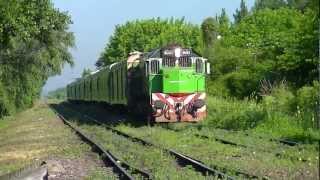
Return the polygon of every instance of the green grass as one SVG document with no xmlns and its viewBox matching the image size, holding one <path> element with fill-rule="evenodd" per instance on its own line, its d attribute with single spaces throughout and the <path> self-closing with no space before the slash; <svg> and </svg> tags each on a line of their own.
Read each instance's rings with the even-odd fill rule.
<svg viewBox="0 0 320 180">
<path fill-rule="evenodd" d="M 301 172 L 301 170 L 309 170 L 310 174 L 304 174 L 304 178 L 316 177 L 317 169 L 317 152 L 315 148 L 299 152 L 297 148 L 289 148 L 283 149 L 279 148 L 278 150 L 282 150 L 282 158 L 277 158 L 274 153 L 264 152 L 260 151 L 257 149 L 249 149 L 222 144 L 211 139 L 207 140 L 193 136 L 192 132 L 188 131 L 177 132 L 169 131 L 160 127 L 155 127 L 151 128 L 147 127 L 135 128 L 125 125 L 121 125 L 117 127 L 120 130 L 130 134 L 136 136 L 146 139 L 152 142 L 166 147 L 175 149 L 202 161 L 212 166 L 217 165 L 223 168 L 225 167 L 232 170 L 239 170 L 260 176 L 269 176 L 272 178 L 288 178 L 301 177 L 297 172 Z M 307 163 L 299 161 L 299 157 L 308 159 Z M 296 159 L 291 159 L 290 156 L 296 156 Z M 263 144 L 267 142 L 259 142 Z"/>
<path fill-rule="evenodd" d="M 317 164 L 318 147 L 313 139 L 319 138 L 318 131 L 304 129 L 292 119 L 291 115 L 267 108 L 261 104 L 256 103 L 252 101 L 241 101 L 233 99 L 225 99 L 213 97 L 208 97 L 209 117 L 200 123 L 183 123 L 167 124 L 168 128 L 177 130 L 177 132 L 165 129 L 160 126 L 151 127 L 129 123 L 117 125 L 116 128 L 127 133 L 150 141 L 156 144 L 171 148 L 200 160 L 211 166 L 217 165 L 222 169 L 226 168 L 230 170 L 228 173 L 232 175 L 235 170 L 238 170 L 259 176 L 266 176 L 272 179 L 313 179 L 318 177 Z M 128 161 L 142 168 L 145 167 L 140 164 L 135 162 L 144 162 L 141 164 L 147 164 L 142 158 L 157 157 L 154 159 L 166 159 L 159 153 L 149 154 L 141 147 L 136 147 L 127 142 L 117 138 L 113 143 L 106 139 L 111 138 L 111 135 L 104 135 L 100 134 L 95 137 L 99 137 L 99 141 L 107 140 L 106 148 L 111 144 L 116 144 L 111 147 L 115 152 L 120 151 L 119 157 L 123 157 Z M 268 140 L 271 138 L 281 138 L 292 137 L 300 133 L 303 133 L 304 144 L 292 147 Z M 248 148 L 237 147 L 224 144 L 214 139 L 217 138 L 223 139 L 248 146 Z M 162 165 L 167 163 L 161 161 L 158 169 L 151 164 L 148 170 L 157 169 L 153 172 L 162 172 Z M 83 111 L 94 113 L 103 114 L 94 111 L 94 109 L 88 110 L 90 107 L 83 105 Z M 209 139 L 201 139 L 195 135 L 204 135 L 209 136 Z M 108 118 L 108 113 L 104 114 L 106 121 Z M 91 129 L 92 133 L 99 130 Z M 167 171 L 174 174 L 179 172 Z M 311 141 L 306 141 L 306 139 L 311 139 Z M 161 178 L 167 178 L 162 175 Z M 153 152 L 150 148 L 148 151 Z"/>
<path fill-rule="evenodd" d="M 296 115 L 296 114 L 283 111 L 288 107 L 282 107 L 268 103 L 257 103 L 252 100 L 242 100 L 218 98 L 209 96 L 207 100 L 208 106 L 208 116 L 206 120 L 198 124 L 197 123 L 198 128 L 208 128 L 214 129 L 219 128 L 231 130 L 246 130 L 249 132 L 267 134 L 271 138 L 281 138 L 290 139 L 308 143 L 316 143 L 320 138 L 320 130 L 309 128 L 304 128 L 302 124 L 303 122 L 300 123 Z"/>
<path fill-rule="evenodd" d="M 114 175 L 109 175 L 113 173 L 106 173 L 106 170 L 103 168 L 97 168 L 93 170 L 89 173 L 89 175 L 84 179 L 87 180 L 114 180 L 119 179 L 118 177 Z"/>
<path fill-rule="evenodd" d="M 85 118 L 79 113 L 72 111 L 68 111 L 68 107 L 63 109 L 59 109 L 68 119 L 73 121 L 80 128 L 87 134 L 91 136 L 95 140 L 103 145 L 104 147 L 121 160 L 126 162 L 135 167 L 146 171 L 153 175 L 155 179 L 206 179 L 200 173 L 195 171 L 189 167 L 182 167 L 178 166 L 176 160 L 171 156 L 165 152 L 158 148 L 146 146 L 144 146 L 139 143 L 133 142 L 121 136 L 115 134 L 105 129 L 104 127 L 90 123 L 87 118 Z M 141 177 L 136 177 L 137 179 L 141 179 Z M 212 176 L 207 178 L 213 178 Z"/>
<path fill-rule="evenodd" d="M 133 166 L 146 171 L 153 175 L 157 179 L 186 179 L 190 178 L 195 179 L 205 179 L 202 175 L 194 171 L 188 167 L 182 168 L 177 165 L 173 157 L 164 152 L 160 149 L 154 147 L 144 146 L 138 143 L 135 143 L 129 140 L 104 129 L 104 128 L 100 126 L 86 125 L 80 125 L 81 129 L 83 129 L 86 133 L 91 135 L 96 141 L 102 143 L 102 145 L 117 157 Z M 136 177 L 137 179 L 141 179 L 141 177 Z"/>
</svg>

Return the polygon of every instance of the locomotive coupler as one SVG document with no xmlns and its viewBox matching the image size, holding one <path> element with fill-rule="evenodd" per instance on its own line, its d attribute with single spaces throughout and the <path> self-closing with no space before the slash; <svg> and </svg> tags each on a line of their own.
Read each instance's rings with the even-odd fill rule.
<svg viewBox="0 0 320 180">
<path fill-rule="evenodd" d="M 175 109 L 177 117 L 177 120 L 180 121 L 181 119 L 181 115 L 183 106 L 182 102 L 179 102 L 175 103 Z"/>
</svg>

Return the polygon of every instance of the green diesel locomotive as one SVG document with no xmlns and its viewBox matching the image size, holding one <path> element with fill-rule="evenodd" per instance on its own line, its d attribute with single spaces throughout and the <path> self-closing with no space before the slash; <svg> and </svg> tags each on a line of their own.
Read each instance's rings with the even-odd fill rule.
<svg viewBox="0 0 320 180">
<path fill-rule="evenodd" d="M 178 122 L 182 121 L 189 122 L 194 122 L 202 120 L 206 115 L 206 105 L 205 100 L 206 96 L 205 89 L 205 75 L 210 73 L 210 65 L 205 58 L 202 58 L 190 49 L 182 47 L 178 45 L 169 45 L 169 46 L 146 53 L 135 52 L 131 53 L 127 60 L 115 63 L 94 72 L 87 76 L 72 83 L 67 86 L 67 97 L 69 101 L 105 102 L 111 105 L 125 105 L 130 112 L 145 115 L 156 122 Z"/>
</svg>

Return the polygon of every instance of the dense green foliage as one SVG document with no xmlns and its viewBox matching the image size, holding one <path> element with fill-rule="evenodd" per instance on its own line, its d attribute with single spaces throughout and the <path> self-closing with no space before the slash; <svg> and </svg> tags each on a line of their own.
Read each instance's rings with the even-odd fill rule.
<svg viewBox="0 0 320 180">
<path fill-rule="evenodd" d="M 0 0 L 0 91 L 0 117 L 15 111 L 29 107 L 33 104 L 34 100 L 40 96 L 41 89 L 48 77 L 60 73 L 64 63 L 73 64 L 71 55 L 67 50 L 74 45 L 74 37 L 72 33 L 68 32 L 68 27 L 71 22 L 70 17 L 65 13 L 60 12 L 59 10 L 54 8 L 50 0 L 14 0 L 10 1 Z"/>
<path fill-rule="evenodd" d="M 213 78 L 218 78 L 222 75 L 243 69 L 250 70 L 255 74 L 260 74 L 272 81 L 284 79 L 288 80 L 290 84 L 299 87 L 312 82 L 317 76 L 317 69 L 318 55 L 317 51 L 318 45 L 317 39 L 318 33 L 316 25 L 319 20 L 314 20 L 316 15 L 313 11 L 308 11 L 304 14 L 295 9 L 281 8 L 283 9 L 273 10 L 267 9 L 258 11 L 247 17 L 236 26 L 231 29 L 231 33 L 223 38 L 220 42 L 217 42 L 212 50 L 212 56 L 210 59 L 214 65 L 215 73 Z M 236 56 L 231 54 L 239 54 L 242 56 Z"/>
<path fill-rule="evenodd" d="M 222 124 L 216 121 L 211 122 L 224 128 L 243 129 L 257 126 L 259 122 L 272 123 L 274 119 L 278 118 L 284 122 L 291 121 L 299 127 L 308 128 L 317 126 L 316 120 L 317 114 L 315 110 L 318 104 L 317 83 L 318 72 L 317 67 L 319 59 L 318 43 L 319 27 L 319 2 L 315 0 L 256 0 L 254 6 L 250 11 L 243 0 L 234 14 L 234 22 L 231 22 L 223 9 L 221 14 L 215 17 L 207 17 L 200 26 L 187 24 L 182 20 L 163 20 L 157 19 L 132 21 L 116 27 L 116 31 L 108 43 L 97 65 L 106 65 L 126 57 L 132 50 L 146 51 L 171 43 L 179 43 L 193 48 L 211 61 L 213 72 L 208 80 L 208 89 L 210 94 L 234 100 L 236 103 L 227 117 L 218 119 Z M 246 108 L 257 107 L 252 111 Z M 251 106 L 251 101 L 256 104 Z M 218 114 L 214 116 L 223 117 Z M 239 107 L 244 107 L 243 111 Z M 229 105 L 228 100 L 225 102 Z"/>
<path fill-rule="evenodd" d="M 319 115 L 318 109 L 319 105 L 319 83 L 314 81 L 314 84 L 309 86 L 304 87 L 298 90 L 296 94 L 292 93 L 284 84 L 278 85 L 278 87 L 273 88 L 271 94 L 264 96 L 260 103 L 255 99 L 251 99 L 239 100 L 234 98 L 208 97 L 207 101 L 209 109 L 208 110 L 208 119 L 200 126 L 212 128 L 219 128 L 235 130 L 243 130 L 252 129 L 257 132 L 271 135 L 275 137 L 279 137 L 286 138 L 298 141 L 315 142 L 320 139 L 320 135 L 319 131 L 315 131 L 318 125 L 317 118 Z"/>
<path fill-rule="evenodd" d="M 230 109 L 230 113 L 222 112 L 218 114 L 219 110 L 213 110 L 214 114 L 211 123 L 219 127 L 235 129 L 243 129 L 250 128 L 253 122 L 255 127 L 260 121 L 265 123 L 259 126 L 271 129 L 277 127 L 279 132 L 291 127 L 292 132 L 303 132 L 307 129 L 319 127 L 317 108 L 319 104 L 318 64 L 319 60 L 318 42 L 319 28 L 319 7 L 316 1 L 285 1 L 277 0 L 263 1 L 257 0 L 252 11 L 238 21 L 235 15 L 235 23 L 229 26 L 228 33 L 218 32 L 222 37 L 219 41 L 215 41 L 204 50 L 205 54 L 211 62 L 214 70 L 208 83 L 209 93 L 234 100 L 223 102 L 217 101 L 222 104 L 228 104 L 221 109 Z M 242 0 L 240 10 L 245 7 Z M 252 102 L 248 104 L 247 100 L 252 98 Z M 252 111 L 246 108 L 255 107 Z M 244 99 L 244 101 L 237 100 L 233 98 Z M 221 117 L 215 120 L 214 116 Z M 220 106 L 215 104 L 216 109 Z M 238 9 L 236 14 L 240 14 Z"/>
<path fill-rule="evenodd" d="M 236 24 L 238 23 L 245 17 L 249 14 L 249 11 L 244 1 L 245 0 L 241 0 L 240 7 L 240 9 L 236 9 L 236 11 L 234 15 L 233 16 Z M 257 3 L 259 2 L 257 1 L 256 1 Z"/>
<path fill-rule="evenodd" d="M 59 88 L 53 91 L 50 91 L 47 96 L 47 98 L 52 99 L 65 100 L 67 96 L 66 92 L 66 88 Z"/>
<path fill-rule="evenodd" d="M 125 23 L 127 24 L 117 26 L 113 35 L 110 39 L 106 47 L 97 63 L 97 66 L 107 65 L 112 63 L 118 61 L 122 60 L 128 57 L 129 53 L 133 51 L 139 51 L 144 52 L 149 51 L 153 49 L 158 48 L 171 43 L 177 43 L 181 44 L 186 47 L 192 47 L 196 50 L 200 52 L 202 43 L 201 42 L 201 36 L 200 29 L 198 26 L 191 24 L 185 22 L 184 19 L 177 19 L 163 20 L 159 19 L 138 20 Z"/>
</svg>

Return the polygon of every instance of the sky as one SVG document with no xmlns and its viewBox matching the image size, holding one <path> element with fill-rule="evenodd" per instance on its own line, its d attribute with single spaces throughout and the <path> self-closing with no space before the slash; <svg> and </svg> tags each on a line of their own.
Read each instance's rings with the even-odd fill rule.
<svg viewBox="0 0 320 180">
<path fill-rule="evenodd" d="M 53 77 L 50 77 L 43 88 L 43 93 L 45 94 L 49 91 L 65 86 L 73 81 L 80 76 L 84 68 L 96 69 L 94 65 L 96 61 L 105 47 L 117 24 L 122 24 L 129 20 L 153 18 L 155 17 L 168 18 L 179 18 L 184 17 L 187 22 L 189 22 L 200 25 L 202 21 L 206 18 L 220 13 L 222 8 L 225 8 L 230 19 L 233 19 L 232 15 L 239 6 L 241 0 L 154 0 L 80 0 L 53 0 L 54 6 L 61 11 L 68 12 L 72 19 L 73 23 L 70 27 L 70 31 L 74 33 L 76 41 L 76 47 L 70 50 L 73 56 L 75 64 L 73 67 L 65 65 L 61 74 Z M 246 0 L 247 7 L 252 7 L 254 3 L 254 0 Z"/>
</svg>

